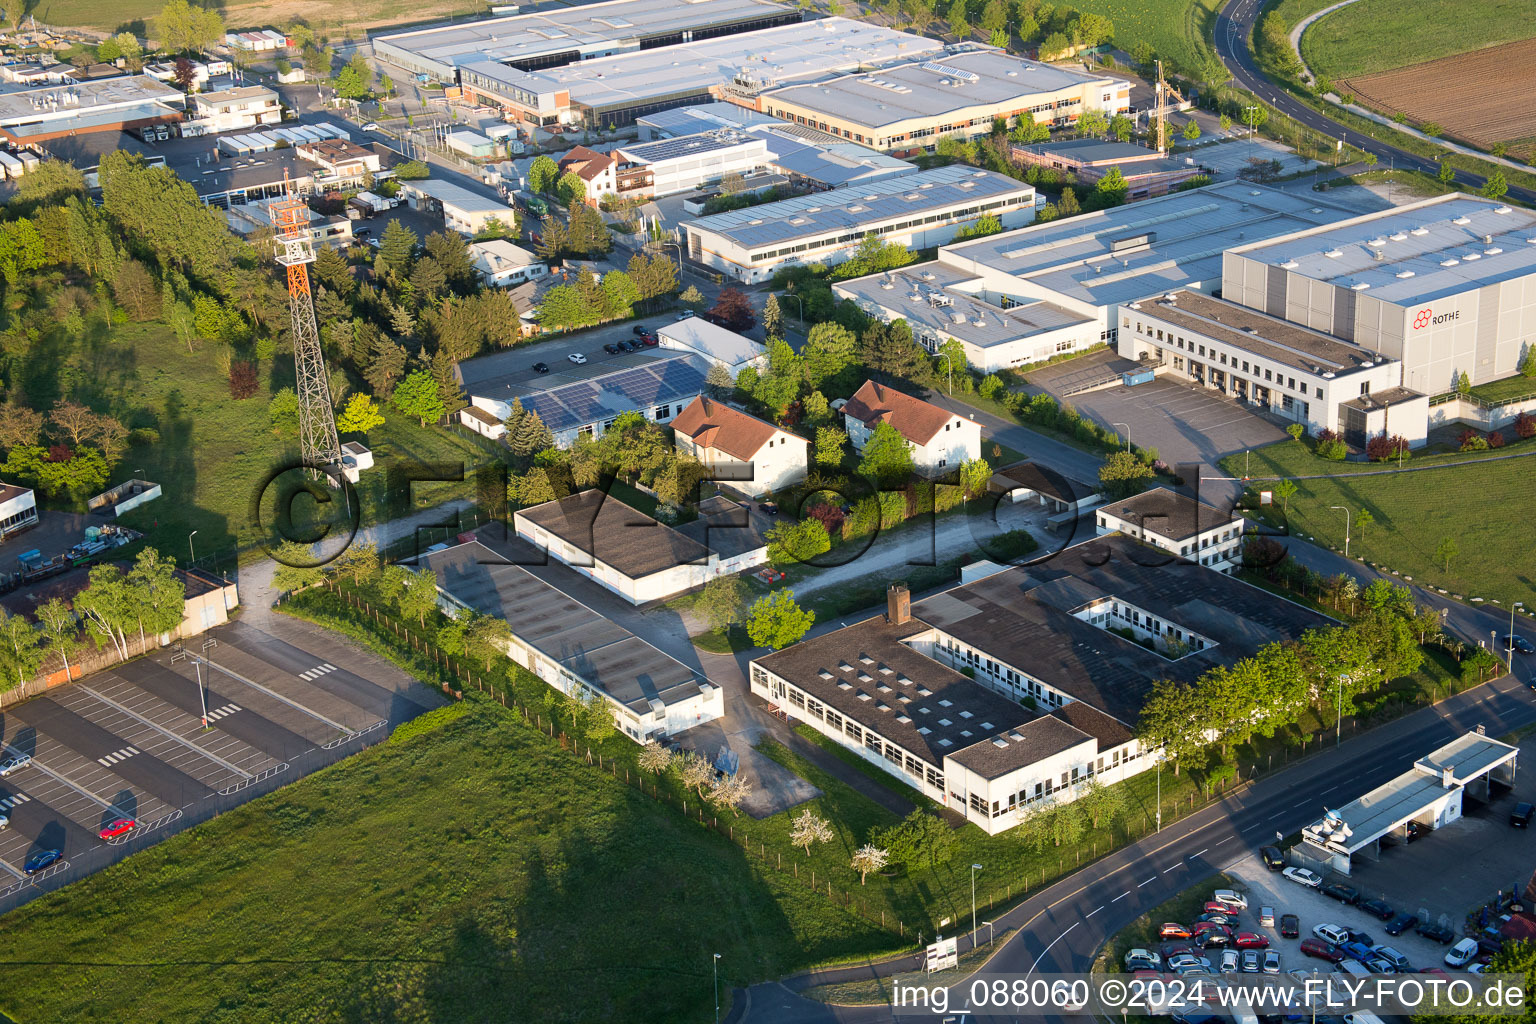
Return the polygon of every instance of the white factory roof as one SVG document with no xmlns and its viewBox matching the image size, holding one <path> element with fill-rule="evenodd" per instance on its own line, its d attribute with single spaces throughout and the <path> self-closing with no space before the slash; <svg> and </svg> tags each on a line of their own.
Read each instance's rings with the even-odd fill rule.
<svg viewBox="0 0 1536 1024">
<path fill-rule="evenodd" d="M 692 134 L 621 147 L 618 151 L 626 158 L 637 163 L 648 164 L 685 158 L 692 158 L 754 144 L 760 141 L 744 132 L 727 128 L 722 128 Z"/>
<path fill-rule="evenodd" d="M 1291 193 L 1248 182 L 1232 181 L 1209 186 L 941 247 L 940 261 L 975 272 L 982 268 L 1011 275 L 1052 293 L 1102 307 L 1220 281 L 1225 249 L 1347 219 L 1353 212 L 1310 194 Z"/>
<path fill-rule="evenodd" d="M 759 124 L 779 124 L 779 119 L 732 103 L 722 102 L 711 102 L 663 110 L 636 117 L 637 125 L 648 127 L 665 136 L 689 135 L 702 131 L 725 127 L 738 128 Z"/>
<path fill-rule="evenodd" d="M 988 48 L 944 55 L 936 59 L 915 61 L 817 83 L 791 86 L 769 93 L 765 101 L 770 108 L 776 99 L 814 109 L 830 117 L 876 127 L 911 119 L 933 117 L 970 107 L 1012 103 L 1024 97 L 1046 95 L 1096 82 L 1111 88 L 1123 81 L 1049 65 Z"/>
<path fill-rule="evenodd" d="M 668 340 L 673 346 L 701 356 L 713 363 L 722 363 L 730 370 L 764 355 L 765 346 L 748 337 L 710 323 L 700 317 L 691 317 L 657 328 L 658 337 Z"/>
<path fill-rule="evenodd" d="M 1287 268 L 1291 274 L 1354 289 L 1372 297 L 1399 304 L 1409 305 L 1536 273 L 1536 212 L 1492 200 L 1456 193 L 1347 220 L 1329 226 L 1239 248 L 1236 252 L 1247 258 Z"/>
<path fill-rule="evenodd" d="M 604 2 L 481 20 L 380 36 L 375 40 L 440 64 L 455 65 L 484 60 L 503 62 L 557 52 L 599 50 L 612 42 L 675 33 L 707 26 L 757 19 L 782 12 L 784 8 L 764 0 L 611 0 Z"/>
<path fill-rule="evenodd" d="M 145 74 L 42 87 L 0 94 L 0 123 L 9 126 L 39 120 L 57 120 L 71 117 L 89 116 L 92 112 L 150 107 L 159 104 L 180 109 L 184 107 L 186 96 L 181 92 Z"/>
<path fill-rule="evenodd" d="M 541 96 L 568 90 L 570 101 L 592 107 L 639 105 L 654 97 L 700 91 L 707 86 L 727 83 L 746 70 L 758 80 L 771 82 L 818 78 L 837 72 L 938 52 L 943 48 L 937 41 L 878 26 L 835 17 L 600 58 L 529 73 L 489 62 L 465 63 L 465 68 L 510 87 Z"/>
<path fill-rule="evenodd" d="M 493 197 L 487 196 L 456 184 L 440 180 L 413 180 L 401 182 L 402 189 L 414 191 L 465 212 L 487 211 L 497 213 L 506 213 L 510 209 L 505 203 Z"/>
<path fill-rule="evenodd" d="M 859 304 L 873 303 L 896 313 L 915 328 L 920 326 L 949 335 L 983 348 L 1009 343 L 1043 333 L 1090 322 L 1090 318 L 1047 302 L 1028 302 L 1003 309 L 981 295 L 975 276 L 937 262 L 927 262 L 884 273 L 843 281 L 833 287 L 838 295 L 850 297 Z"/>
<path fill-rule="evenodd" d="M 805 237 L 816 237 L 841 228 L 858 235 L 864 228 L 901 217 L 970 202 L 981 203 L 1013 194 L 1032 197 L 1033 187 L 1001 174 L 964 165 L 949 165 L 706 217 L 684 224 L 687 231 L 709 232 L 730 239 L 748 250 Z"/>
</svg>

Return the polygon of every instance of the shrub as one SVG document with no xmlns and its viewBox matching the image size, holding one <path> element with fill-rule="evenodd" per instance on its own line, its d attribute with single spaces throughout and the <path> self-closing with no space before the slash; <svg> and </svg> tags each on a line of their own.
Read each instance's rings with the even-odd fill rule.
<svg viewBox="0 0 1536 1024">
<path fill-rule="evenodd" d="M 1486 438 L 1487 446 L 1492 449 L 1497 449 L 1503 447 L 1505 440 L 1502 432 L 1496 430 L 1487 434 Z"/>
<path fill-rule="evenodd" d="M 1366 447 L 1366 454 L 1371 461 L 1380 462 L 1388 461 L 1407 455 L 1409 446 L 1407 440 L 1399 435 L 1390 436 L 1383 434 L 1370 438 Z"/>
<path fill-rule="evenodd" d="M 1460 446 L 1460 451 L 1465 452 L 1481 451 L 1486 450 L 1490 447 L 1488 440 L 1474 432 L 1469 432 L 1473 435 L 1469 437 L 1464 437 Z"/>
<path fill-rule="evenodd" d="M 1334 438 L 1328 440 L 1320 441 L 1316 449 L 1316 454 L 1320 457 L 1332 461 L 1342 461 L 1347 457 L 1348 451 L 1347 445 L 1341 440 Z"/>
<path fill-rule="evenodd" d="M 991 399 L 1004 387 L 1003 381 L 995 374 L 989 374 L 981 380 L 978 391 L 982 398 Z"/>
<path fill-rule="evenodd" d="M 229 386 L 231 397 L 238 400 L 249 398 L 255 395 L 258 389 L 257 368 L 255 363 L 247 361 L 236 361 L 231 363 L 229 374 Z"/>
<path fill-rule="evenodd" d="M 1301 440 L 1305 433 L 1305 429 L 1302 424 L 1296 423 L 1291 423 L 1286 428 L 1286 433 L 1294 440 Z"/>
<path fill-rule="evenodd" d="M 1521 412 L 1513 423 L 1513 428 L 1517 436 L 1521 439 L 1528 439 L 1536 435 L 1536 419 L 1525 412 Z"/>
</svg>

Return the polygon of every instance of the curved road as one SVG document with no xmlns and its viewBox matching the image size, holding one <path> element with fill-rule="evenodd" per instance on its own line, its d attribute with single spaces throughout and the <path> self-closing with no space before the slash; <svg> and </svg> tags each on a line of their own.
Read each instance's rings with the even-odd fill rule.
<svg viewBox="0 0 1536 1024">
<path fill-rule="evenodd" d="M 1248 44 L 1264 8 L 1263 0 L 1231 0 L 1220 9 L 1215 28 L 1215 50 L 1237 83 L 1289 117 L 1312 129 L 1377 156 L 1380 165 L 1393 160 L 1393 165 L 1433 175 L 1438 173 L 1439 165 L 1433 161 L 1342 125 L 1299 101 L 1273 83 L 1259 69 Z M 1475 190 L 1480 189 L 1486 181 L 1485 177 L 1457 170 L 1456 183 Z M 1508 195 L 1525 202 L 1536 202 L 1536 192 L 1511 185 Z M 1381 126 L 1382 135 L 1390 134 L 1393 129 Z"/>
</svg>

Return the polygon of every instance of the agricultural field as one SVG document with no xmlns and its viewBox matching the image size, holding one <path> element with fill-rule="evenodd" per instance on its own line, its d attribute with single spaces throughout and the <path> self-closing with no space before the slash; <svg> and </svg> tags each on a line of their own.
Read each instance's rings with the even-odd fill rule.
<svg viewBox="0 0 1536 1024">
<path fill-rule="evenodd" d="M 362 36 L 364 30 L 394 24 L 428 22 L 461 15 L 482 14 L 487 6 L 470 0 L 429 0 L 415 4 L 397 0 L 322 0 L 318 3 L 278 0 L 267 2 L 236 0 L 216 6 L 229 29 L 276 27 L 300 18 L 323 34 Z M 96 0 L 40 0 L 26 11 L 41 22 L 58 27 L 80 27 L 109 31 L 130 30 L 141 36 L 152 33 L 153 22 L 164 5 L 164 0 L 127 0 L 109 5 Z"/>
<path fill-rule="evenodd" d="M 1481 4 L 1448 3 L 1443 0 L 1359 0 L 1315 22 L 1302 38 L 1302 55 L 1316 74 L 1338 82 L 1435 61 L 1441 58 L 1525 39 L 1536 33 L 1536 0 L 1490 0 Z M 1299 0 L 1297 6 L 1282 12 L 1292 26 L 1309 12 L 1309 0 Z M 1507 65 L 1499 88 L 1516 93 L 1521 91 L 1508 77 L 1523 72 L 1518 64 Z M 1452 85 L 1452 80 L 1436 78 L 1436 84 Z"/>
<path fill-rule="evenodd" d="M 1536 140 L 1536 110 L 1528 100 L 1536 84 L 1536 38 L 1486 48 L 1404 68 L 1341 80 L 1337 90 L 1352 93 L 1365 105 L 1387 114 L 1401 113 L 1414 123 L 1434 122 L 1442 127 L 1447 135 L 1486 149 L 1499 142 L 1506 143 L 1513 154 L 1527 159 Z M 1425 82 L 1436 82 L 1436 88 L 1424 88 Z"/>
<path fill-rule="evenodd" d="M 1151 45 L 1156 55 L 1179 71 L 1193 73 L 1215 57 L 1208 41 L 1212 37 L 1216 9 L 1220 6 L 1219 0 L 1076 0 L 1070 5 L 1079 10 L 1104 15 L 1115 24 L 1115 45 L 1129 53 L 1142 40 Z"/>
</svg>

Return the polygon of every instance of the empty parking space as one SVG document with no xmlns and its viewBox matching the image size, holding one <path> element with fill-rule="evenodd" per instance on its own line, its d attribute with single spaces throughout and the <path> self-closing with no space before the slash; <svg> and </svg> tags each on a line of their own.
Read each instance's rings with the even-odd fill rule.
<svg viewBox="0 0 1536 1024">
<path fill-rule="evenodd" d="M 1213 464 L 1226 455 L 1286 438 L 1283 429 L 1235 401 L 1205 389 L 1162 378 L 1153 381 L 1132 387 L 1120 386 L 1076 396 L 1071 400 L 1078 411 L 1125 435 L 1129 427 L 1129 440 L 1140 448 L 1157 448 L 1160 458 L 1171 464 L 1194 461 Z"/>
<path fill-rule="evenodd" d="M 9 825 L 0 835 L 0 867 L 6 870 L 0 877 L 0 886 L 7 884 L 11 876 L 21 878 L 26 860 L 41 850 L 58 849 L 67 857 L 99 842 L 97 834 L 104 825 L 122 815 L 36 769 L 27 768 L 11 779 L 0 780 L 0 812 L 9 817 Z"/>
<path fill-rule="evenodd" d="M 278 760 L 247 744 L 217 726 L 220 721 L 244 710 L 231 702 L 209 706 L 209 729 L 202 727 L 201 700 L 196 708 L 184 709 L 165 702 L 112 673 L 102 673 L 92 678 L 82 689 L 96 699 L 107 702 L 194 749 L 204 756 L 214 760 L 243 777 L 251 777 L 277 764 Z"/>
<path fill-rule="evenodd" d="M 142 775 L 131 763 L 141 755 L 121 740 L 101 744 L 88 753 L 61 739 L 54 731 L 56 713 L 68 714 L 54 703 L 42 708 L 45 698 L 22 705 L 0 717 L 7 755 L 22 753 L 30 755 L 35 761 L 28 772 L 41 771 L 101 805 L 117 807 L 126 817 L 154 819 L 188 802 L 175 793 L 168 801 L 136 780 Z M 107 763 L 100 761 L 110 755 L 113 759 Z"/>
<path fill-rule="evenodd" d="M 237 649 L 249 653 L 273 666 L 280 673 L 275 687 L 280 692 L 289 693 L 281 684 L 290 676 L 299 682 L 340 698 L 349 707 L 359 709 L 364 715 L 358 720 L 365 727 L 396 712 L 401 695 L 395 691 L 375 684 L 349 671 L 344 663 L 339 665 L 297 648 L 270 635 L 236 626 L 224 634 L 222 650 Z"/>
</svg>

